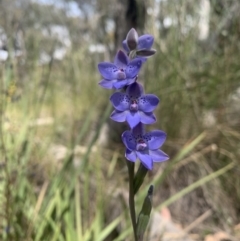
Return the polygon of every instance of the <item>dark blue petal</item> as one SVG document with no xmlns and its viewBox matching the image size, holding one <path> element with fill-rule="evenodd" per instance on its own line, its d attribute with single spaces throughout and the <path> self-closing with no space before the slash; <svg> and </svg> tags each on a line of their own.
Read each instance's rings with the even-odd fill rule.
<svg viewBox="0 0 240 241">
<path fill-rule="evenodd" d="M 113 89 L 113 81 L 107 80 L 101 80 L 99 83 L 100 86 L 106 89 Z"/>
<path fill-rule="evenodd" d="M 110 100 L 114 108 L 119 111 L 124 111 L 128 109 L 129 109 L 129 105 L 130 99 L 129 101 L 128 95 L 127 95 L 124 93 L 119 92 L 115 92 L 110 98 Z"/>
<path fill-rule="evenodd" d="M 124 49 L 127 53 L 130 51 L 127 45 L 127 40 L 124 40 L 122 43 L 122 45 Z"/>
<path fill-rule="evenodd" d="M 141 117 L 141 122 L 144 124 L 152 124 L 156 122 L 156 118 L 154 114 L 152 112 L 148 113 L 147 113 L 140 111 L 139 110 L 140 119 Z"/>
<path fill-rule="evenodd" d="M 119 80 L 113 83 L 113 87 L 116 89 L 120 89 L 128 85 L 129 85 L 129 80 L 127 79 L 123 80 Z"/>
<path fill-rule="evenodd" d="M 119 70 L 118 69 L 114 64 L 106 62 L 101 62 L 103 63 L 99 63 L 98 66 L 99 71 L 104 78 L 104 79 L 113 80 L 118 78 L 118 74 Z"/>
<path fill-rule="evenodd" d="M 126 149 L 125 155 L 126 159 L 130 161 L 135 162 L 137 158 L 136 152 L 135 151 L 131 151 L 128 149 Z"/>
<path fill-rule="evenodd" d="M 127 66 L 129 62 L 129 59 L 127 55 L 121 50 L 119 50 L 115 57 L 114 62 L 115 65 L 120 69 L 125 69 Z"/>
<path fill-rule="evenodd" d="M 167 154 L 160 150 L 151 150 L 150 152 L 149 150 L 149 154 L 152 158 L 154 162 L 161 162 L 165 161 L 169 159 L 169 156 Z"/>
<path fill-rule="evenodd" d="M 135 127 L 140 121 L 140 117 L 138 112 L 131 112 L 129 111 L 126 117 L 126 120 L 131 128 Z"/>
<path fill-rule="evenodd" d="M 127 113 L 129 112 L 125 111 L 124 112 L 120 111 L 114 110 L 111 115 L 110 118 L 115 121 L 118 122 L 124 122 L 126 119 Z"/>
<path fill-rule="evenodd" d="M 151 150 L 155 150 L 161 147 L 165 141 L 166 139 L 166 133 L 160 130 L 156 130 L 149 132 L 143 135 L 145 136 L 143 137 L 146 142 L 148 142 L 148 148 Z"/>
<path fill-rule="evenodd" d="M 128 86 L 128 87 L 126 91 L 127 95 L 129 95 L 130 98 L 134 98 L 137 99 L 142 96 L 143 92 L 143 86 L 136 82 L 132 84 Z"/>
<path fill-rule="evenodd" d="M 156 96 L 152 94 L 148 94 L 143 96 L 139 99 L 138 106 L 140 111 L 141 110 L 144 112 L 151 112 L 155 109 L 159 102 L 159 98 Z"/>
<path fill-rule="evenodd" d="M 153 161 L 150 155 L 146 153 L 139 152 L 137 151 L 136 153 L 138 157 L 142 163 L 148 170 L 152 170 L 153 166 Z"/>
<path fill-rule="evenodd" d="M 132 132 L 133 136 L 138 137 L 143 135 L 144 131 L 144 126 L 140 121 L 133 129 L 132 127 Z"/>
<path fill-rule="evenodd" d="M 127 66 L 125 70 L 125 73 L 127 78 L 134 78 L 138 73 L 142 65 L 142 60 L 138 58 L 137 58 L 133 60 L 127 65 Z"/>
<path fill-rule="evenodd" d="M 138 39 L 138 46 L 137 48 L 138 50 L 143 49 L 150 49 L 152 47 L 154 40 L 153 36 L 148 34 L 147 34 L 140 36 Z"/>
<path fill-rule="evenodd" d="M 125 131 L 122 135 L 122 140 L 127 149 L 129 149 L 131 151 L 135 151 L 136 149 L 136 141 L 131 132 L 132 131 Z"/>
</svg>

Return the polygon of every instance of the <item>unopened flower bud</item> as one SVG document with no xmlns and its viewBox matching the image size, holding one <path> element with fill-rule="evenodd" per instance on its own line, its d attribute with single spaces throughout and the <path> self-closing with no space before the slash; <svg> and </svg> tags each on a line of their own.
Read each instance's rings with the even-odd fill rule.
<svg viewBox="0 0 240 241">
<path fill-rule="evenodd" d="M 135 50 L 137 48 L 138 40 L 138 35 L 135 29 L 133 27 L 128 33 L 126 38 L 127 42 L 127 47 L 128 45 L 129 50 Z"/>
<path fill-rule="evenodd" d="M 149 57 L 155 54 L 156 52 L 156 50 L 152 49 L 144 49 L 136 51 L 136 55 L 138 56 L 145 57 Z"/>
</svg>

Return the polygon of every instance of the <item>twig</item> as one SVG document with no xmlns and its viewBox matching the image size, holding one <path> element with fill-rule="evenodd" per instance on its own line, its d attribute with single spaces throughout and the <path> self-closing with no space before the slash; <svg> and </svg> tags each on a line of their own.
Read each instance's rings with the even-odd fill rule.
<svg viewBox="0 0 240 241">
<path fill-rule="evenodd" d="M 212 215 L 212 210 L 208 209 L 210 210 L 208 210 L 196 219 L 189 225 L 184 229 L 184 232 L 187 233 L 189 232 L 196 227 L 206 219 L 210 216 Z"/>
</svg>

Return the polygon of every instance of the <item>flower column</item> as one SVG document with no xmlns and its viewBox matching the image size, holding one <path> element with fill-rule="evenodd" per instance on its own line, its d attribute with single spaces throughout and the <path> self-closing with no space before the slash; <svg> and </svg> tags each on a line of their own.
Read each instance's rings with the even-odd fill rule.
<svg viewBox="0 0 240 241">
<path fill-rule="evenodd" d="M 98 65 L 98 69 L 103 78 L 99 84 L 104 88 L 108 89 L 123 90 L 115 93 L 109 98 L 115 110 L 111 113 L 111 119 L 117 122 L 127 122 L 131 130 L 126 130 L 122 135 L 122 140 L 126 148 L 125 155 L 129 172 L 129 205 L 134 233 L 135 241 L 141 241 L 149 219 L 151 208 L 151 199 L 153 190 L 153 186 L 151 186 L 143 204 L 142 210 L 139 215 L 136 223 L 136 219 L 134 196 L 142 184 L 148 170 L 153 170 L 153 162 L 161 162 L 169 159 L 168 155 L 159 149 L 166 140 L 166 135 L 163 131 L 157 130 L 149 132 L 145 132 L 144 125 L 152 124 L 156 122 L 156 118 L 153 113 L 159 102 L 158 97 L 152 94 L 144 94 L 143 86 L 137 82 L 139 72 L 143 63 L 147 61 L 147 58 L 153 55 L 156 51 L 150 47 L 152 47 L 154 40 L 153 36 L 145 34 L 139 37 L 135 29 L 131 29 L 127 35 L 126 40 L 123 41 L 123 47 L 127 54 L 120 50 L 118 52 L 113 63 L 103 62 Z M 134 164 L 138 158 L 141 163 L 139 169 L 135 175 L 134 171 Z"/>
</svg>

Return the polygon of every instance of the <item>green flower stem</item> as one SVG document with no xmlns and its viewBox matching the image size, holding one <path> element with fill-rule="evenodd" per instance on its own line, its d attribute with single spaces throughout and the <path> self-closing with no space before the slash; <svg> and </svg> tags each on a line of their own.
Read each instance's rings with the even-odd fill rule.
<svg viewBox="0 0 240 241">
<path fill-rule="evenodd" d="M 127 161 L 128 170 L 129 176 L 129 205 L 131 218 L 133 230 L 134 232 L 134 237 L 135 241 L 138 241 L 137 236 L 136 216 L 135 208 L 134 195 L 134 189 L 133 185 L 134 175 L 134 163 L 129 161 Z"/>
</svg>

